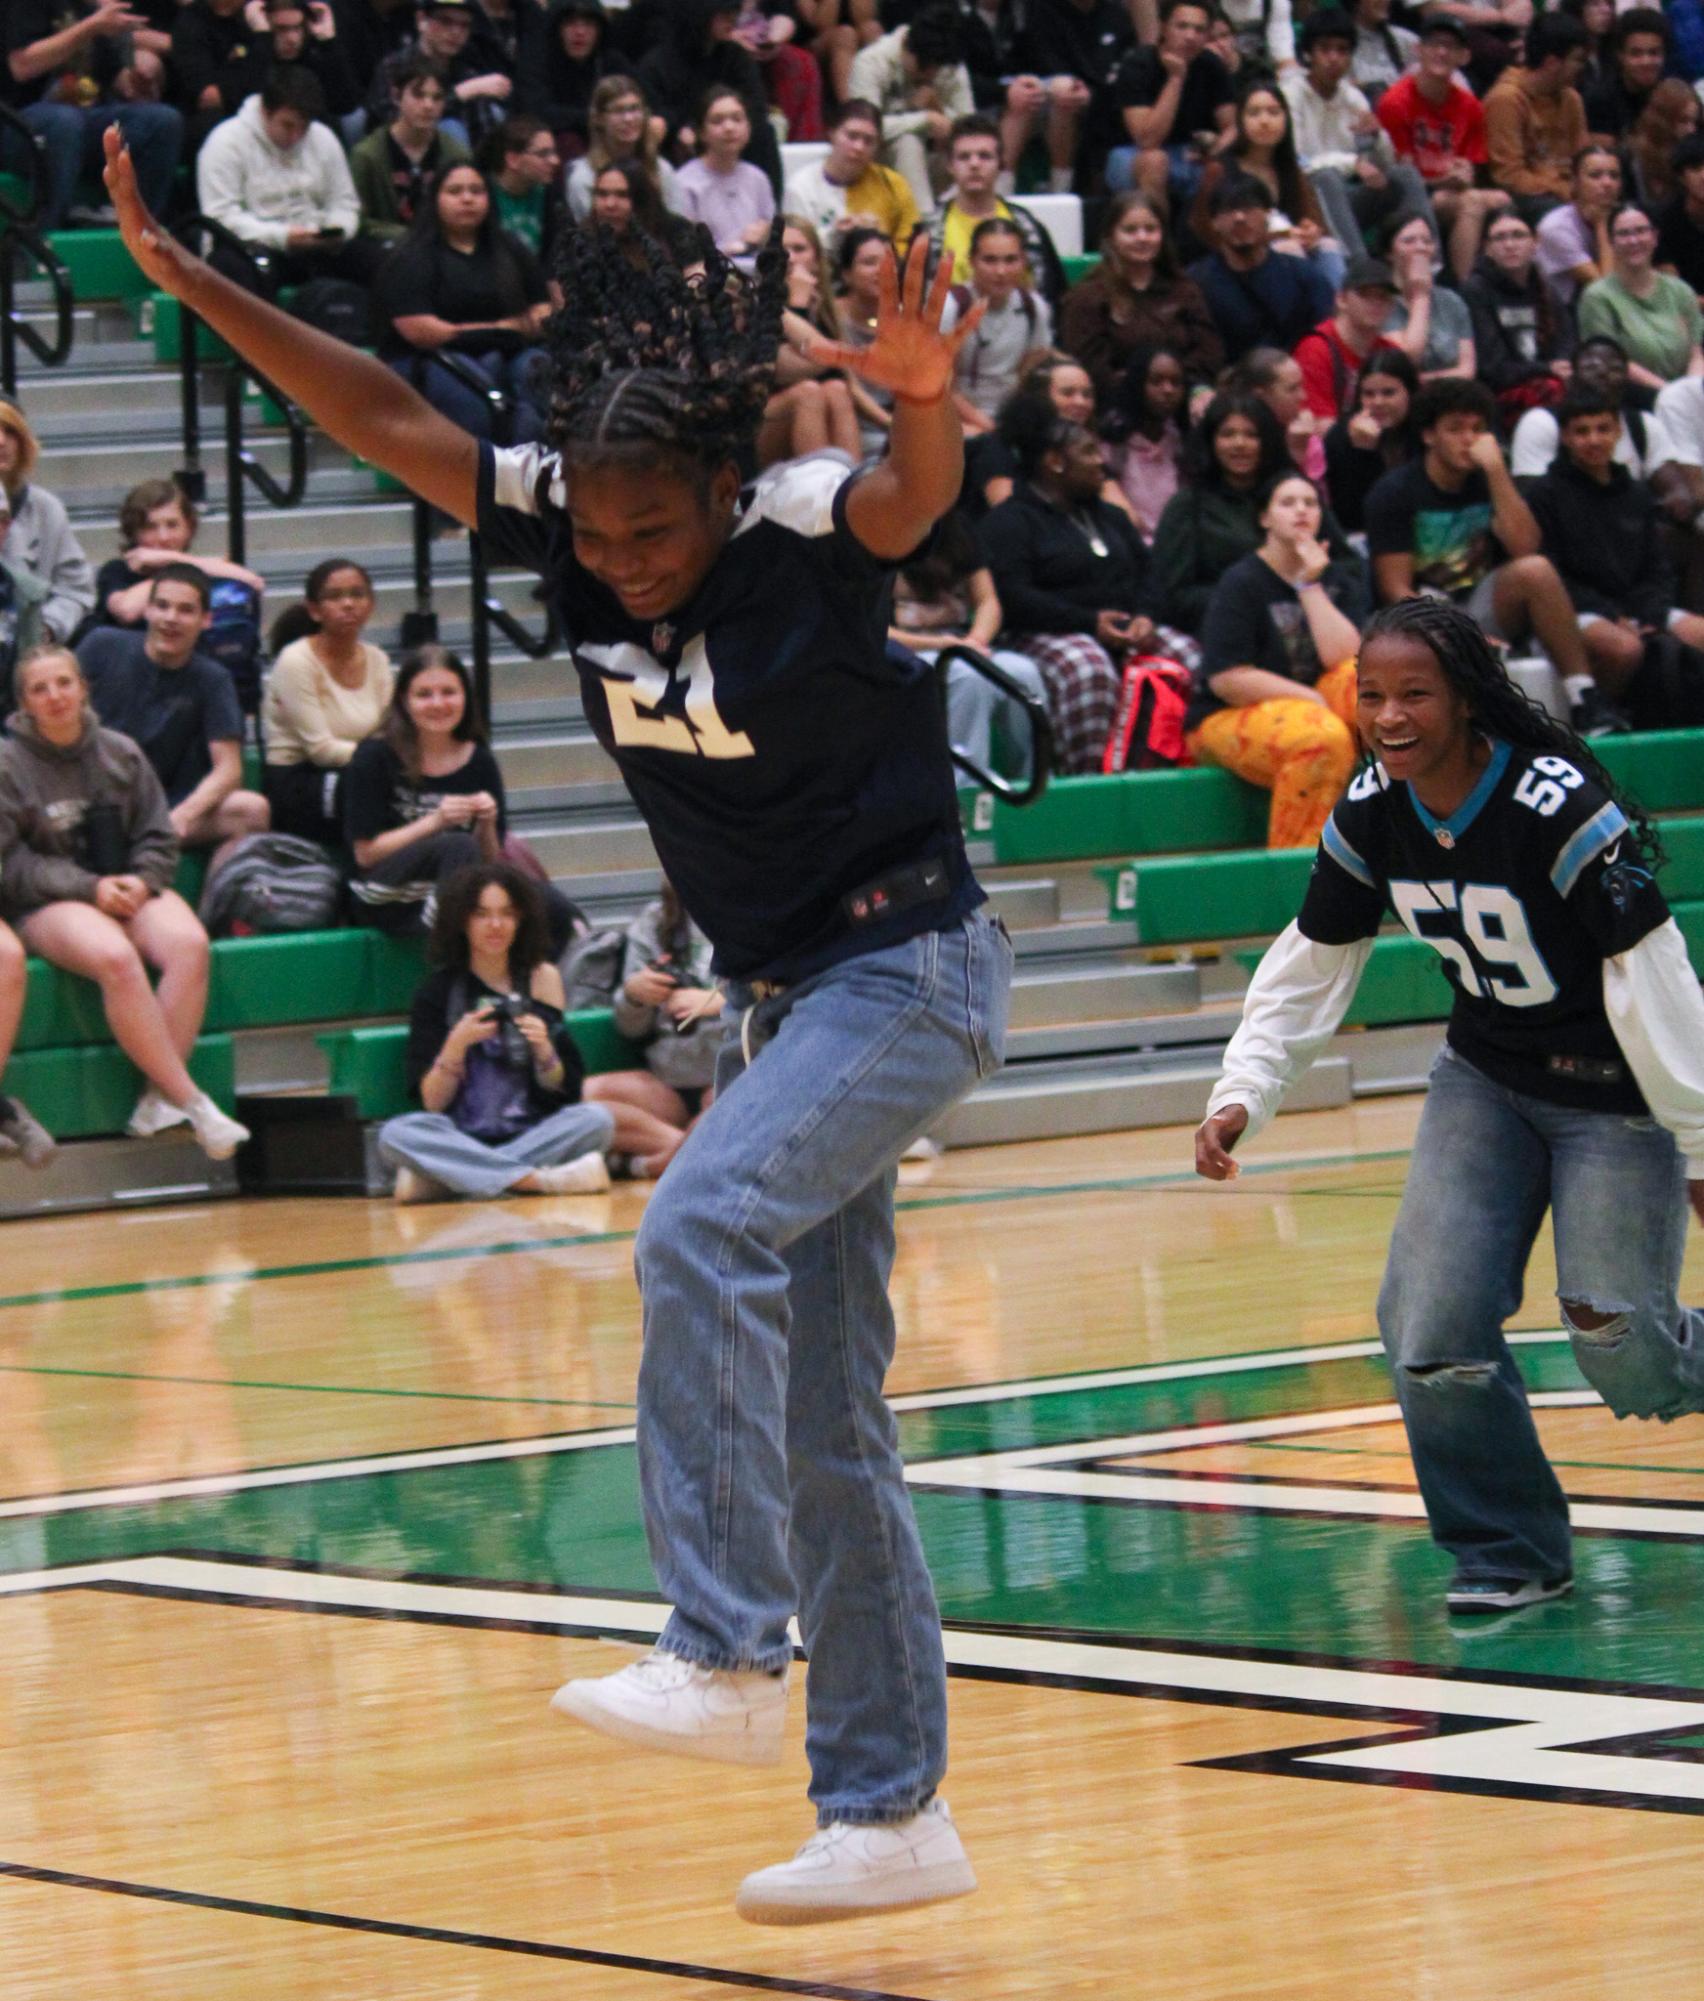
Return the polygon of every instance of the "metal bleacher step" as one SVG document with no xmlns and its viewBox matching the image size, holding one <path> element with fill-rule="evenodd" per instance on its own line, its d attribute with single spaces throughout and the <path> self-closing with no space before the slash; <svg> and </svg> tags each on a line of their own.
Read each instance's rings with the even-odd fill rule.
<svg viewBox="0 0 1704 2001">
<path fill-rule="evenodd" d="M 83 1140 L 61 1146 L 49 1167 L 31 1172 L 14 1159 L 0 1161 L 0 1220 L 101 1207 L 125 1208 L 169 1201 L 191 1201 L 237 1194 L 237 1177 L 233 1162 L 212 1163 L 189 1136 L 176 1130 L 147 1141 L 119 1137 Z"/>
<path fill-rule="evenodd" d="M 1218 1072 L 1217 1060 L 1192 1050 L 1119 1057 L 1095 1054 L 1061 1058 L 1040 1064 L 1012 1063 L 946 1116 L 931 1136 L 950 1147 L 986 1145 L 1198 1121 Z M 1346 1058 L 1329 1056 L 1318 1062 L 1290 1096 L 1289 1109 L 1320 1109 L 1349 1103 L 1352 1071 Z"/>
</svg>

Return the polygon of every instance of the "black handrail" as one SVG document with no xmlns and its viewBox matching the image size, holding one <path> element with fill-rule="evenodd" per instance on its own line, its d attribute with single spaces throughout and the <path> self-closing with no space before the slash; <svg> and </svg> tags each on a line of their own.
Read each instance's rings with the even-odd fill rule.
<svg viewBox="0 0 1704 2001">
<path fill-rule="evenodd" d="M 21 207 L 0 194 L 0 390 L 9 400 L 17 397 L 19 341 L 46 367 L 61 367 L 71 354 L 75 336 L 74 295 L 68 270 L 37 228 L 46 200 L 46 142 L 8 107 L 0 106 L 0 132 L 8 131 L 23 144 L 28 192 Z M 20 250 L 47 279 L 54 296 L 55 328 L 53 339 L 47 340 L 17 314 L 16 306 L 16 258 Z"/>
<path fill-rule="evenodd" d="M 245 482 L 250 482 L 277 507 L 299 506 L 305 492 L 308 469 L 308 429 L 301 412 L 254 367 L 233 351 L 225 366 L 224 445 L 227 486 L 227 557 L 234 562 L 246 561 Z M 179 301 L 179 382 L 184 462 L 175 475 L 178 483 L 198 506 L 206 499 L 206 473 L 202 463 L 200 319 L 186 303 Z M 248 288 L 267 298 L 276 290 L 274 260 L 265 246 L 247 242 L 213 217 L 197 214 L 178 224 L 175 233 L 194 254 L 206 256 L 210 248 L 241 270 Z M 246 379 L 281 410 L 288 435 L 291 472 L 282 486 L 243 443 L 243 384 Z"/>
<path fill-rule="evenodd" d="M 1027 780 L 1019 784 L 982 768 L 955 747 L 950 753 L 955 767 L 980 787 L 1013 806 L 1026 806 L 1039 798 L 1046 788 L 1051 770 L 1053 751 L 1052 725 L 1045 706 L 993 660 L 969 646 L 953 643 L 942 647 L 935 656 L 944 701 L 947 667 L 954 661 L 962 663 L 1023 707 L 1032 731 L 1031 769 Z"/>
</svg>

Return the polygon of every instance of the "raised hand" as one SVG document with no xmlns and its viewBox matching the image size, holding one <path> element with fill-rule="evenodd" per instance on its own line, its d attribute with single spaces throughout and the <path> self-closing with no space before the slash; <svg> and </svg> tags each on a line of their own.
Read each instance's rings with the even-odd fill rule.
<svg viewBox="0 0 1704 2001">
<path fill-rule="evenodd" d="M 901 402 L 934 403 L 949 393 L 957 353 L 983 317 L 987 302 L 975 301 L 950 333 L 942 330 L 941 321 L 952 287 L 952 261 L 944 256 L 926 293 L 927 244 L 921 231 L 913 238 L 902 276 L 896 259 L 891 256 L 881 273 L 875 338 L 864 348 L 816 337 L 809 347 L 809 358 L 827 368 L 843 368 L 890 392 Z"/>
<path fill-rule="evenodd" d="M 169 236 L 150 213 L 139 194 L 132 159 L 118 126 L 113 123 L 102 135 L 105 154 L 104 182 L 113 203 L 122 239 L 133 260 L 153 285 L 181 299 L 200 264 Z"/>
</svg>

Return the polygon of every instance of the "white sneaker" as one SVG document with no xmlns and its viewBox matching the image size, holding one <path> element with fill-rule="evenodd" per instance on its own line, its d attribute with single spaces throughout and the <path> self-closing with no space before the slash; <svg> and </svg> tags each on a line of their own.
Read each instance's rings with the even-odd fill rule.
<svg viewBox="0 0 1704 2001">
<path fill-rule="evenodd" d="M 239 1122 L 226 1114 L 204 1093 L 199 1093 L 188 1108 L 186 1114 L 197 1142 L 210 1159 L 221 1161 L 231 1158 L 240 1146 L 251 1138 L 249 1130 Z"/>
<path fill-rule="evenodd" d="M 533 1169 L 533 1177 L 539 1192 L 548 1195 L 601 1192 L 607 1191 L 611 1184 L 609 1171 L 602 1154 L 594 1151 L 565 1163 Z"/>
<path fill-rule="evenodd" d="M 817 1831 L 792 1860 L 751 1873 L 741 1884 L 735 1900 L 738 1915 L 755 1924 L 796 1925 L 845 1919 L 865 1914 L 939 1902 L 971 1894 L 978 1884 L 945 1801 L 936 1798 L 908 1821 L 884 1824 L 831 1823 Z"/>
<path fill-rule="evenodd" d="M 694 1757 L 736 1764 L 769 1765 L 781 1760 L 789 1673 L 709 1669 L 659 1649 L 611 1676 L 568 1681 L 551 1698 L 551 1708 L 623 1741 Z"/>
<path fill-rule="evenodd" d="M 400 1205 L 427 1203 L 448 1199 L 449 1191 L 441 1184 L 424 1174 L 405 1165 L 401 1165 L 396 1170 L 393 1192 L 394 1201 Z"/>
<path fill-rule="evenodd" d="M 128 1135 L 137 1138 L 153 1137 L 177 1125 L 189 1122 L 190 1114 L 186 1109 L 173 1104 L 154 1085 L 148 1085 L 139 1097 L 126 1128 Z"/>
</svg>

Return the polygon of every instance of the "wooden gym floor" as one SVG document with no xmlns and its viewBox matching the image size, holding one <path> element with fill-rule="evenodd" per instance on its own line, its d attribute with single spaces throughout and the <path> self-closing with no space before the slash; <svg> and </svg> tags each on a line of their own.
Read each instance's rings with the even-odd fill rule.
<svg viewBox="0 0 1704 2001">
<path fill-rule="evenodd" d="M 628 1260 L 644 1195 L 405 1210 L 348 1201 L 249 1203 L 8 1225 L 0 1339 L 0 1984 L 5 2001 L 534 2001 L 690 2001 L 775 1994 L 923 2001 L 1162 1996 L 1169 2001 L 1624 2001 L 1696 1983 L 1704 1818 L 1704 1421 L 1618 1426 L 1586 1395 L 1556 1329 L 1547 1250 L 1536 1261 L 1518 1351 L 1580 1528 L 1575 1598 L 1476 1628 L 1446 1618 L 1371 1312 L 1418 1104 L 1393 1101 L 1280 1120 L 1225 1189 L 1194 1182 L 1181 1130 L 955 1154 L 906 1174 L 895 1293 L 902 1340 L 893 1386 L 954 1662 L 951 1800 L 983 1883 L 978 1897 L 933 1911 L 793 1933 L 750 1929 L 731 1914 L 736 1880 L 806 1837 L 801 1713 L 782 1770 L 752 1774 L 628 1752 L 549 1715 L 557 1681 L 618 1664 L 660 1624 L 637 1517 L 631 1433 L 638 1308 Z"/>
</svg>

